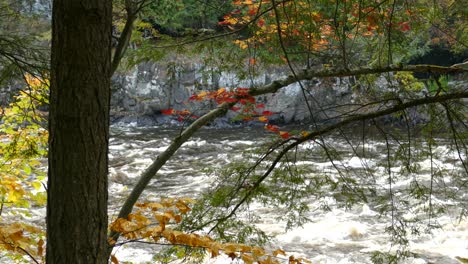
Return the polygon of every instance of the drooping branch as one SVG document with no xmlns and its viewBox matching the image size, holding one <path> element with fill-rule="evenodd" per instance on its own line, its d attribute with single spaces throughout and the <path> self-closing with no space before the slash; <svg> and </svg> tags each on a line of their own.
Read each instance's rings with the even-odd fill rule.
<svg viewBox="0 0 468 264">
<path fill-rule="evenodd" d="M 468 91 L 435 96 L 418 99 L 395 105 L 386 109 L 366 114 L 357 115 L 346 119 L 333 125 L 330 125 L 316 131 L 309 133 L 307 136 L 298 138 L 291 138 L 287 140 L 293 142 L 287 145 L 279 152 L 263 174 L 252 186 L 244 196 L 233 208 L 230 213 L 220 218 L 212 220 L 202 226 L 205 226 L 210 223 L 216 223 L 212 230 L 220 223 L 228 219 L 234 215 L 241 205 L 245 203 L 251 195 L 253 195 L 262 182 L 269 176 L 276 166 L 280 163 L 283 158 L 290 150 L 294 149 L 299 145 L 307 141 L 313 140 L 319 137 L 330 133 L 351 123 L 366 120 L 372 120 L 372 119 L 384 116 L 418 106 L 437 103 L 443 103 L 451 100 L 468 98 Z"/>
<path fill-rule="evenodd" d="M 153 162 L 141 175 L 136 185 L 120 210 L 118 218 L 126 218 L 131 212 L 134 205 L 152 178 L 156 175 L 159 170 L 192 135 L 202 127 L 219 117 L 224 116 L 227 112 L 235 103 L 223 103 L 216 108 L 199 118 L 182 132 L 179 136 L 175 138 L 165 151 L 160 154 Z M 275 81 L 268 85 L 250 89 L 249 94 L 255 96 L 273 93 L 297 81 L 323 77 L 341 77 L 380 73 L 401 71 L 420 72 L 434 72 L 441 73 L 466 72 L 467 70 L 456 68 L 444 67 L 432 65 L 412 65 L 410 66 L 392 66 L 381 68 L 368 68 L 351 71 L 331 71 L 333 70 L 319 71 L 306 70 L 296 74 L 297 79 L 293 76 L 289 76 L 281 80 Z M 400 111 L 415 106 L 437 102 L 442 102 L 459 98 L 468 98 L 468 92 L 462 92 L 442 95 L 415 100 L 397 105 L 387 109 L 367 114 L 354 116 L 335 124 L 314 132 L 304 138 L 299 139 L 293 144 L 285 148 L 285 150 L 291 149 L 303 142 L 327 133 L 344 126 L 352 122 L 366 120 Z M 116 241 L 119 237 L 119 233 L 111 232 L 109 237 Z M 112 249 L 111 246 L 109 255 Z"/>
</svg>

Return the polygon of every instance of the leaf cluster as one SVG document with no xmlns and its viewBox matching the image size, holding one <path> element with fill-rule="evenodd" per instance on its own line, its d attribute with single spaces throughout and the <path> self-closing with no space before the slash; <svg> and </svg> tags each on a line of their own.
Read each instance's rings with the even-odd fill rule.
<svg viewBox="0 0 468 264">
<path fill-rule="evenodd" d="M 260 247 L 237 243 L 222 243 L 217 241 L 206 235 L 199 235 L 195 233 L 187 233 L 171 228 L 174 224 L 179 224 L 182 220 L 182 216 L 192 209 L 188 205 L 196 202 L 192 199 L 186 198 L 177 199 L 165 198 L 160 203 L 150 202 L 135 204 L 138 209 L 135 213 L 130 214 L 126 219 L 120 218 L 116 219 L 110 226 L 111 230 L 122 234 L 127 240 L 118 244 L 123 244 L 137 240 L 143 240 L 147 239 L 155 243 L 162 245 L 173 245 L 204 250 L 213 258 L 219 256 L 221 252 L 233 259 L 240 258 L 246 263 L 272 264 L 280 262 L 275 258 L 279 255 L 286 256 L 286 252 L 280 249 L 274 251 L 269 256 L 264 249 Z M 307 260 L 290 256 L 291 263 L 309 263 Z M 112 263 L 118 263 L 117 257 L 112 256 Z M 118 242 L 110 240 L 109 244 L 115 244 Z M 186 257 L 185 252 L 182 257 Z"/>
</svg>

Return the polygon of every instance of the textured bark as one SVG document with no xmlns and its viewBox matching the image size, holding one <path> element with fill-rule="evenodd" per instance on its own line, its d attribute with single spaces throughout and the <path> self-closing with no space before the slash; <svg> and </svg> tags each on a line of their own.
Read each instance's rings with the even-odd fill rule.
<svg viewBox="0 0 468 264">
<path fill-rule="evenodd" d="M 107 263 L 107 202 L 108 198 L 107 187 L 109 123 L 110 76 L 111 68 L 110 58 L 111 36 L 111 0 L 73 0 L 67 1 L 53 0 L 53 35 L 52 39 L 50 116 L 49 125 L 50 136 L 49 143 L 49 162 L 47 216 L 47 243 L 46 262 L 51 264 L 76 263 Z"/>
</svg>

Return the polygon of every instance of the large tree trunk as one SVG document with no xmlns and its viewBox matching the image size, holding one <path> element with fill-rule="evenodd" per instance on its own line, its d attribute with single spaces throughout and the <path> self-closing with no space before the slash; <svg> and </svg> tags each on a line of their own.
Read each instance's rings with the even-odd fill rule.
<svg viewBox="0 0 468 264">
<path fill-rule="evenodd" d="M 50 136 L 49 143 L 49 160 L 47 216 L 47 250 L 46 259 L 47 263 L 67 264 L 74 263 L 107 263 L 107 203 L 108 199 L 107 188 L 109 124 L 111 21 L 111 0 L 53 0 L 53 35 L 52 39 L 50 116 L 49 125 Z"/>
</svg>

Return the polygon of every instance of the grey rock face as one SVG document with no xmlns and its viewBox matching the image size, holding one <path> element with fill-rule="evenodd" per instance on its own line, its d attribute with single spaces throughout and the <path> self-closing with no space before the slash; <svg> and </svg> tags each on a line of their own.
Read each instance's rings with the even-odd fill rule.
<svg viewBox="0 0 468 264">
<path fill-rule="evenodd" d="M 171 108 L 177 110 L 190 110 L 193 114 L 200 116 L 216 106 L 215 102 L 206 101 L 200 102 L 192 102 L 188 100 L 190 96 L 204 90 L 214 91 L 220 88 L 233 89 L 237 87 L 249 87 L 265 85 L 282 78 L 289 74 L 288 70 L 275 69 L 264 72 L 246 80 L 239 79 L 237 75 L 231 72 L 217 72 L 216 69 L 208 70 L 200 64 L 192 62 L 179 63 L 167 62 L 148 62 L 137 65 L 126 73 L 117 74 L 113 79 L 113 91 L 111 103 L 112 107 L 113 121 L 127 124 L 131 123 L 144 126 L 169 122 L 171 118 L 160 114 L 162 110 Z M 339 110 L 330 108 L 331 105 L 348 104 L 354 101 L 357 95 L 353 91 L 354 79 L 346 78 L 329 78 L 327 79 L 316 79 L 299 83 L 294 83 L 282 89 L 276 93 L 257 97 L 257 103 L 265 103 L 265 109 L 259 109 L 259 112 L 266 110 L 273 112 L 270 121 L 274 123 L 298 123 L 313 119 L 317 122 L 325 121 L 347 110 L 343 106 Z M 230 110 L 225 119 L 221 119 L 222 124 L 238 115 L 238 113 Z M 315 116 L 309 115 L 311 111 Z"/>
</svg>

